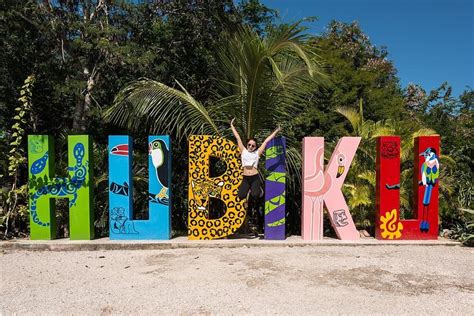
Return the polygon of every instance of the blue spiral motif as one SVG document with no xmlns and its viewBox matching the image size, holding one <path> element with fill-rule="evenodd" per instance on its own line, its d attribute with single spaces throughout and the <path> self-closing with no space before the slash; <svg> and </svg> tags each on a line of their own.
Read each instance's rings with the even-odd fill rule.
<svg viewBox="0 0 474 316">
<path fill-rule="evenodd" d="M 43 222 L 38 218 L 36 202 L 41 196 L 48 195 L 55 197 L 62 197 L 72 195 L 72 199 L 70 199 L 69 206 L 70 208 L 76 204 L 77 196 L 77 191 L 82 187 L 85 182 L 88 166 L 87 160 L 83 165 L 83 159 L 85 155 L 85 149 L 83 143 L 77 143 L 74 148 L 73 153 L 76 163 L 74 167 L 69 167 L 68 170 L 74 172 L 74 174 L 70 179 L 66 177 L 64 178 L 56 178 L 52 179 L 47 183 L 41 187 L 33 194 L 30 209 L 33 222 L 39 225 L 46 227 L 50 226 L 50 223 Z M 45 155 L 33 163 L 31 169 L 31 174 L 38 174 L 45 168 L 48 157 L 48 152 Z"/>
</svg>

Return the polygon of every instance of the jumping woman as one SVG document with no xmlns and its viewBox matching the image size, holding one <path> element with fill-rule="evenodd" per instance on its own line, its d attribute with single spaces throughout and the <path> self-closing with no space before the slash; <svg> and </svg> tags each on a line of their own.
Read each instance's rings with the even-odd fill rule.
<svg viewBox="0 0 474 316">
<path fill-rule="evenodd" d="M 279 126 L 269 135 L 261 145 L 257 149 L 257 143 L 255 139 L 251 138 L 247 140 L 246 146 L 245 147 L 238 133 L 233 124 L 235 119 L 234 117 L 230 124 L 233 134 L 237 141 L 238 147 L 241 154 L 241 159 L 243 170 L 243 180 L 239 188 L 238 196 L 241 200 L 246 199 L 250 191 L 250 198 L 247 200 L 252 200 L 252 202 L 256 202 L 260 196 L 262 188 L 262 183 L 260 179 L 258 168 L 259 157 L 264 151 L 269 141 L 273 139 L 281 129 Z"/>
</svg>

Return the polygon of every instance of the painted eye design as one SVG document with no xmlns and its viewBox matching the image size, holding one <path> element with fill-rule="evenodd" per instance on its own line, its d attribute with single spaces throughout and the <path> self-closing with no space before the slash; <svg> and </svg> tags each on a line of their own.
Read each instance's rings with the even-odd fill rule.
<svg viewBox="0 0 474 316">
<path fill-rule="evenodd" d="M 337 159 L 339 165 L 343 165 L 345 162 L 345 156 L 342 154 L 340 154 Z"/>
</svg>

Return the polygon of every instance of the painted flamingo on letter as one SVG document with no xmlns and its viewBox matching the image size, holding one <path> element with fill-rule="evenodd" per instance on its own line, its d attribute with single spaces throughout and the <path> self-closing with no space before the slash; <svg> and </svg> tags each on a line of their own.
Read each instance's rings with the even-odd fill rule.
<svg viewBox="0 0 474 316">
<path fill-rule="evenodd" d="M 324 195 L 330 190 L 333 180 L 329 172 L 324 173 L 324 148 L 320 147 L 316 153 L 316 158 L 314 162 L 314 173 L 304 178 L 305 184 L 305 188 L 304 195 L 310 197 L 312 201 L 312 205 L 310 221 L 311 222 L 310 231 L 310 238 L 314 239 L 315 213 L 315 202 L 318 201 L 316 212 L 318 218 L 317 222 L 320 226 L 318 230 L 318 239 L 322 239 L 323 205 Z M 345 156 L 341 153 L 337 153 L 338 168 L 336 178 L 340 177 L 345 172 Z"/>
<path fill-rule="evenodd" d="M 303 168 L 302 221 L 302 238 L 306 240 L 320 240 L 323 236 L 323 216 L 324 206 L 328 210 L 331 223 L 339 238 L 350 240 L 354 240 L 359 238 L 359 234 L 352 220 L 342 191 L 342 187 L 347 173 L 355 153 L 360 142 L 360 137 L 344 137 L 340 139 L 332 154 L 327 166 L 324 166 L 324 138 L 320 137 L 305 137 L 303 140 Z"/>
<path fill-rule="evenodd" d="M 304 195 L 310 197 L 312 201 L 312 205 L 310 221 L 310 235 L 311 241 L 314 237 L 314 225 L 315 201 L 318 200 L 317 210 L 318 222 L 320 226 L 322 226 L 323 214 L 323 195 L 329 190 L 331 186 L 332 180 L 328 173 L 325 174 L 323 169 L 324 163 L 324 148 L 320 147 L 316 153 L 316 158 L 314 162 L 314 173 L 304 178 L 305 184 L 305 188 Z M 318 239 L 322 239 L 322 229 L 319 229 L 318 235 L 320 235 Z"/>
</svg>

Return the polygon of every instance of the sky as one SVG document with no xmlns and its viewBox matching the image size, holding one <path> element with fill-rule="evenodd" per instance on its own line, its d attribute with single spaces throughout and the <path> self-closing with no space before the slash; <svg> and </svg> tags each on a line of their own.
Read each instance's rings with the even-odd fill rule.
<svg viewBox="0 0 474 316">
<path fill-rule="evenodd" d="M 453 88 L 453 96 L 459 96 L 468 86 L 474 89 L 474 27 L 473 23 L 474 7 L 474 0 L 260 0 L 268 7 L 278 10 L 282 22 L 291 22 L 306 17 L 317 17 L 318 21 L 304 24 L 309 27 L 308 32 L 314 34 L 319 34 L 325 31 L 328 24 L 331 20 L 350 22 L 357 21 L 364 32 L 376 46 L 386 46 L 389 54 L 388 59 L 392 60 L 397 68 L 402 88 L 411 82 L 421 85 L 425 90 L 429 91 L 438 87 L 446 80 Z"/>
</svg>

